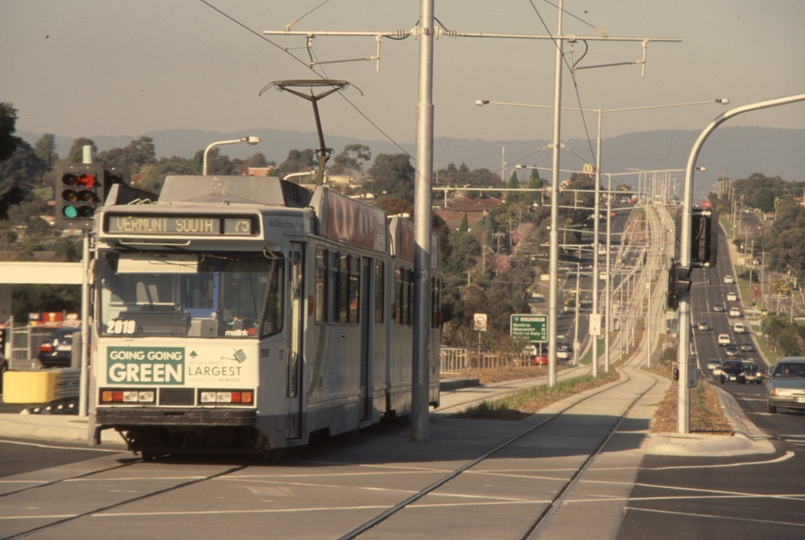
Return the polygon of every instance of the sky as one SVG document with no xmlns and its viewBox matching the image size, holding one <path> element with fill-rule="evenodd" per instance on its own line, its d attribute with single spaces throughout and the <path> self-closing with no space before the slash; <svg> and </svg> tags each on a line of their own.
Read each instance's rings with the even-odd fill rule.
<svg viewBox="0 0 805 540">
<path fill-rule="evenodd" d="M 18 111 L 17 129 L 73 137 L 107 135 L 136 137 L 150 131 L 187 128 L 228 132 L 261 128 L 313 131 L 315 126 L 309 103 L 286 92 L 258 92 L 271 81 L 317 78 L 309 69 L 305 37 L 263 36 L 263 30 L 281 30 L 291 22 L 295 31 L 389 31 L 413 29 L 419 17 L 419 1 L 401 0 L 137 0 L 106 2 L 83 0 L 5 0 L 0 3 L 0 101 L 12 103 Z M 568 0 L 564 2 L 563 31 L 566 36 L 598 36 L 644 38 L 681 38 L 681 43 L 649 42 L 644 78 L 639 65 L 563 71 L 562 106 L 570 108 L 611 109 L 730 99 L 728 107 L 713 104 L 603 114 L 603 139 L 631 132 L 666 129 L 702 129 L 715 117 L 733 107 L 805 92 L 805 3 L 800 0 Z M 549 40 L 484 39 L 441 36 L 434 45 L 434 136 L 494 140 L 552 139 L 552 115 L 549 110 L 493 105 L 476 107 L 475 100 L 544 105 L 553 105 L 555 45 Z M 386 139 L 404 144 L 415 141 L 418 88 L 419 41 L 382 39 L 379 72 L 374 61 L 331 63 L 318 68 L 326 77 L 351 81 L 353 87 L 319 102 L 324 132 L 367 140 Z M 435 14 L 441 28 L 461 32 L 545 35 L 558 33 L 557 8 L 544 0 L 435 0 Z M 317 37 L 312 40 L 314 57 L 322 61 L 364 58 L 376 54 L 373 37 Z M 805 102 L 741 115 L 727 124 L 805 129 Z M 588 41 L 589 50 L 578 66 L 609 64 L 639 60 L 643 53 L 639 42 L 621 42 Z M 577 112 L 562 113 L 561 139 L 585 137 L 585 124 Z M 564 49 L 570 64 L 585 54 L 582 40 Z M 586 113 L 586 132 L 595 139 L 598 115 Z M 255 148 L 272 158 L 270 150 Z"/>
</svg>

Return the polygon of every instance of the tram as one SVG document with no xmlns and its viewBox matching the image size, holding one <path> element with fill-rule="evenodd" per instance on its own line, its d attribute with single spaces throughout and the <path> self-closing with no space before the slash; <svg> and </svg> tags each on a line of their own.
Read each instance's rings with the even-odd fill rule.
<svg viewBox="0 0 805 540">
<path fill-rule="evenodd" d="M 91 337 L 90 438 L 99 445 L 103 430 L 117 430 L 131 449 L 147 457 L 179 452 L 232 451 L 266 454 L 278 449 L 307 444 L 313 432 L 336 434 L 354 431 L 389 417 L 409 416 L 411 409 L 413 334 L 413 224 L 319 185 L 312 193 L 299 185 L 272 177 L 213 176 L 168 176 L 157 201 L 125 201 L 114 188 L 95 216 L 93 258 L 94 323 Z M 432 241 L 431 325 L 428 403 L 439 405 L 440 278 L 438 242 Z"/>
</svg>

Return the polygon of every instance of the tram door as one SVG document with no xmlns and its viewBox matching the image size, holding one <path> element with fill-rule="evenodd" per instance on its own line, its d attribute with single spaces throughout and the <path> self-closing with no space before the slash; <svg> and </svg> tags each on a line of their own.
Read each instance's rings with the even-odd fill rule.
<svg viewBox="0 0 805 540">
<path fill-rule="evenodd" d="M 289 340 L 287 409 L 288 413 L 287 432 L 286 436 L 290 439 L 301 437 L 301 411 L 302 405 L 301 394 L 303 346 L 304 302 L 305 295 L 304 288 L 304 256 L 303 244 L 292 242 L 289 254 L 289 266 L 288 294 L 290 313 L 288 334 Z"/>
<path fill-rule="evenodd" d="M 360 317 L 361 324 L 360 366 L 361 388 L 360 421 L 371 420 L 372 406 L 372 394 L 369 383 L 370 379 L 369 367 L 370 359 L 370 334 L 373 327 L 373 312 L 371 308 L 370 297 L 372 289 L 373 265 L 373 259 L 362 258 L 361 305 L 362 313 Z"/>
</svg>

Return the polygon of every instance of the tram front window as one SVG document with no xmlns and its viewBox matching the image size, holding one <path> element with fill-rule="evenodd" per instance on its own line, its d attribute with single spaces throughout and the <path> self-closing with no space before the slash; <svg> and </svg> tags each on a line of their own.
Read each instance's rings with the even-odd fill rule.
<svg viewBox="0 0 805 540">
<path fill-rule="evenodd" d="M 282 303 L 284 260 L 278 256 L 269 258 L 259 255 L 232 253 L 178 254 L 138 253 L 134 254 L 109 252 L 99 257 L 100 275 L 100 306 L 101 330 L 104 335 L 217 337 L 241 338 L 259 337 L 261 316 L 277 318 L 284 312 L 275 308 Z M 281 327 L 281 321 L 263 321 L 263 326 Z"/>
</svg>

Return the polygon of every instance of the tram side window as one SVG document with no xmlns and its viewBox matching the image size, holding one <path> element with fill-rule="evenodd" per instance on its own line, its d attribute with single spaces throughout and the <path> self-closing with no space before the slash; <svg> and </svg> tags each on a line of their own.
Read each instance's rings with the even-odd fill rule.
<svg viewBox="0 0 805 540">
<path fill-rule="evenodd" d="M 349 322 L 353 324 L 359 323 L 360 312 L 359 307 L 360 301 L 360 273 L 361 269 L 360 262 L 360 257 L 353 255 L 349 257 L 350 261 L 349 296 Z"/>
<path fill-rule="evenodd" d="M 395 289 L 394 293 L 396 310 L 395 319 L 396 324 L 402 324 L 403 318 L 403 312 L 402 308 L 403 302 L 403 268 L 399 266 L 395 268 Z"/>
<path fill-rule="evenodd" d="M 274 263 L 274 270 L 271 282 L 268 286 L 265 309 L 261 331 L 261 336 L 264 337 L 276 334 L 282 331 L 284 321 L 285 277 L 285 265 L 284 261 L 279 261 Z"/>
<path fill-rule="evenodd" d="M 328 265 L 326 290 L 327 294 L 327 321 L 331 323 L 338 323 L 338 273 L 339 257 L 338 252 L 332 251 L 328 251 Z"/>
<path fill-rule="evenodd" d="M 340 261 L 338 272 L 339 276 L 338 281 L 338 300 L 339 322 L 345 324 L 349 322 L 349 256 L 346 254 L 340 254 Z"/>
<path fill-rule="evenodd" d="M 440 307 L 441 285 L 441 280 L 437 277 L 432 278 L 431 297 L 431 328 L 438 328 L 440 325 Z"/>
<path fill-rule="evenodd" d="M 402 307 L 401 305 L 402 313 L 402 323 L 405 327 L 410 325 L 410 312 L 411 294 L 410 271 L 404 268 L 403 273 L 403 280 Z"/>
<path fill-rule="evenodd" d="M 327 250 L 321 248 L 317 248 L 316 253 L 315 286 L 315 322 L 320 323 L 326 322 L 327 308 Z"/>
<path fill-rule="evenodd" d="M 384 321 L 384 304 L 385 282 L 385 265 L 383 261 L 377 261 L 375 267 L 375 324 L 382 324 Z"/>
</svg>

